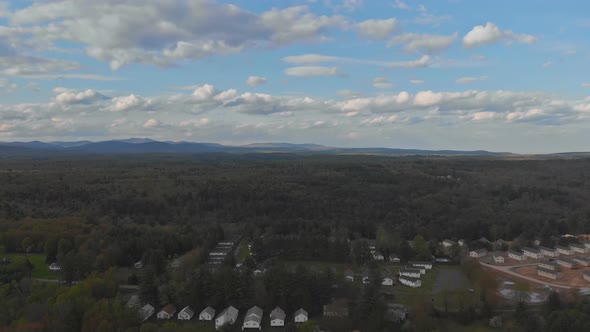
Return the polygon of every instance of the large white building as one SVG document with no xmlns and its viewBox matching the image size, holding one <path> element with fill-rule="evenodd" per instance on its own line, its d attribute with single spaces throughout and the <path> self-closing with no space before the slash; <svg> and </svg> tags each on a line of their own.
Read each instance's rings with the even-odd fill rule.
<svg viewBox="0 0 590 332">
<path fill-rule="evenodd" d="M 421 287 L 421 280 L 418 278 L 409 277 L 405 276 L 400 276 L 399 279 L 400 283 L 407 286 L 415 288 L 420 287 Z"/>
<path fill-rule="evenodd" d="M 556 249 L 552 248 L 543 247 L 539 247 L 539 249 L 544 256 L 551 257 L 558 257 L 559 255 L 558 251 Z"/>
<path fill-rule="evenodd" d="M 527 248 L 523 248 L 523 252 L 526 256 L 531 258 L 534 259 L 540 259 L 544 257 L 539 249 L 531 248 L 525 247 Z"/>
<path fill-rule="evenodd" d="M 261 325 L 263 314 L 263 313 L 262 309 L 256 306 L 254 306 L 248 310 L 244 319 L 244 321 L 242 329 L 261 329 Z"/>
<path fill-rule="evenodd" d="M 561 265 L 558 264 L 554 262 L 548 261 L 541 261 L 543 262 L 539 262 L 538 267 L 545 269 L 550 270 L 556 271 L 561 270 Z"/>
<path fill-rule="evenodd" d="M 421 274 L 421 272 L 419 269 L 407 268 L 401 268 L 399 271 L 400 276 L 407 277 L 416 278 L 420 278 Z"/>
<path fill-rule="evenodd" d="M 433 263 L 431 262 L 415 261 L 411 261 L 407 264 L 415 268 L 423 268 L 427 270 L 428 270 L 432 269 L 433 265 Z"/>
<path fill-rule="evenodd" d="M 551 270 L 538 267 L 537 270 L 538 275 L 541 276 L 555 280 L 561 277 L 561 273 L 558 271 Z"/>
<path fill-rule="evenodd" d="M 556 246 L 556 249 L 559 254 L 565 255 L 569 256 L 574 254 L 573 250 L 569 247 L 560 246 Z"/>
<path fill-rule="evenodd" d="M 570 259 L 564 258 L 559 258 L 556 260 L 557 264 L 558 264 L 567 268 L 573 269 L 573 268 L 577 267 L 578 263 L 575 261 Z"/>
<path fill-rule="evenodd" d="M 588 252 L 586 247 L 584 245 L 580 244 L 572 244 L 571 243 L 570 248 L 574 253 L 586 253 Z"/>
<path fill-rule="evenodd" d="M 284 326 L 285 324 L 286 313 L 279 307 L 276 307 L 270 314 L 270 325 L 273 326 Z"/>
<path fill-rule="evenodd" d="M 510 250 L 508 252 L 508 257 L 515 260 L 521 261 L 525 261 L 527 258 L 527 256 L 522 252 Z"/>
</svg>

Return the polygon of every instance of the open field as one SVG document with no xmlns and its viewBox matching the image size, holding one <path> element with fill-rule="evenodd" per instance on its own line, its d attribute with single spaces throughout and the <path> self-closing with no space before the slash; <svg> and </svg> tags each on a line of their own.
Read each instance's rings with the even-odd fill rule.
<svg viewBox="0 0 590 332">
<path fill-rule="evenodd" d="M 43 254 L 27 254 L 29 255 L 21 254 L 14 253 L 12 254 L 5 254 L 1 256 L 10 258 L 14 261 L 16 261 L 28 259 L 33 266 L 34 267 L 31 276 L 32 278 L 47 279 L 57 280 L 60 274 L 50 271 L 48 266 L 45 262 L 46 256 Z"/>
<path fill-rule="evenodd" d="M 590 268 L 586 267 L 581 267 L 577 269 L 572 269 L 562 268 L 561 273 L 561 278 L 555 280 L 536 275 L 537 273 L 536 266 L 525 266 L 513 269 L 513 271 L 522 275 L 540 280 L 541 282 L 545 281 L 548 283 L 567 286 L 573 287 L 577 287 L 581 288 L 590 287 L 590 283 L 584 279 L 582 275 L 583 271 L 590 271 Z"/>
</svg>

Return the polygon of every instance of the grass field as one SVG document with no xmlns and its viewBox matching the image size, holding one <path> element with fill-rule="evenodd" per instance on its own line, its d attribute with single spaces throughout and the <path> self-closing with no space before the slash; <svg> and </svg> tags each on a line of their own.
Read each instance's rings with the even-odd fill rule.
<svg viewBox="0 0 590 332">
<path fill-rule="evenodd" d="M 29 254 L 25 256 L 24 254 L 5 254 L 1 256 L 12 258 L 13 261 L 23 261 L 27 258 L 34 267 L 31 276 L 32 278 L 47 279 L 57 280 L 60 274 L 50 271 L 48 266 L 45 262 L 46 256 L 43 254 Z"/>
</svg>

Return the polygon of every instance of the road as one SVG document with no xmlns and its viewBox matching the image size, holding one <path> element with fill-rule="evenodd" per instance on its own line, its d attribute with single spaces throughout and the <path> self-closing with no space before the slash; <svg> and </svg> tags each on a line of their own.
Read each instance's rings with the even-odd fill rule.
<svg viewBox="0 0 590 332">
<path fill-rule="evenodd" d="M 540 280 L 517 273 L 511 270 L 513 269 L 528 266 L 535 265 L 537 264 L 527 264 L 511 266 L 498 266 L 485 263 L 480 261 L 481 265 L 513 276 L 533 282 L 544 285 L 548 285 L 552 287 L 563 289 L 574 289 L 577 287 L 573 287 L 555 284 L 548 280 Z"/>
</svg>

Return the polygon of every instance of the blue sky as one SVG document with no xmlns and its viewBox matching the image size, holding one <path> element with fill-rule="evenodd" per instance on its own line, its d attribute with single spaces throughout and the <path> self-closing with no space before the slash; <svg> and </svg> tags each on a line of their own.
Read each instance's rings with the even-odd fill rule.
<svg viewBox="0 0 590 332">
<path fill-rule="evenodd" d="M 590 50 L 587 37 L 590 30 L 590 4 L 578 1 L 477 1 L 259 0 L 255 1 L 173 0 L 165 2 L 153 0 L 103 1 L 78 0 L 45 2 L 25 1 L 0 2 L 0 140 L 102 140 L 135 136 L 167 140 L 209 141 L 230 144 L 277 141 L 348 146 L 373 146 L 439 149 L 482 149 L 518 152 L 588 151 L 590 100 Z"/>
</svg>

